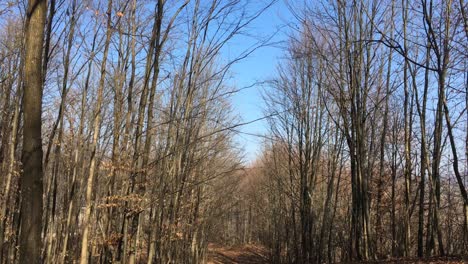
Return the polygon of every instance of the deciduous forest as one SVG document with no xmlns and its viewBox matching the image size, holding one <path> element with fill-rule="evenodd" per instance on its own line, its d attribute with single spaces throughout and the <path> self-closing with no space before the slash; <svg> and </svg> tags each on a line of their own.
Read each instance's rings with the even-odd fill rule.
<svg viewBox="0 0 468 264">
<path fill-rule="evenodd" d="M 419 262 L 464 263 L 468 255 L 468 4 L 463 0 L 260 0 L 1 0 L 0 5 L 0 264 L 71 263 L 174 264 L 223 263 L 304 263 Z M 258 50 L 273 44 L 282 51 L 271 77 L 248 87 L 236 87 L 234 65 L 239 65 Z M 269 9 L 281 2 L 291 21 L 284 21 L 284 40 L 273 43 L 274 36 L 253 36 L 253 23 Z M 264 121 L 266 133 L 255 135 L 262 143 L 254 160 L 246 160 L 238 138 L 244 125 Z M 232 98 L 244 89 L 259 89 L 260 120 L 239 116 Z M 255 39 L 252 45 L 233 52 L 237 39 L 248 37 Z"/>
</svg>

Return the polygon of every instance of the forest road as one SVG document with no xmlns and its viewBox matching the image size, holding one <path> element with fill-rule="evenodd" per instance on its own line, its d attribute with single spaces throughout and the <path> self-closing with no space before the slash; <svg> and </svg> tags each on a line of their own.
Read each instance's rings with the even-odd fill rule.
<svg viewBox="0 0 468 264">
<path fill-rule="evenodd" d="M 209 251 L 208 264 L 265 264 L 269 263 L 267 257 L 265 249 L 261 247 L 253 245 L 246 245 L 230 247 L 224 247 L 213 244 L 210 244 L 208 249 Z"/>
<path fill-rule="evenodd" d="M 207 264 L 268 264 L 267 252 L 264 247 L 248 244 L 250 245 L 244 245 L 229 247 L 225 247 L 211 243 L 208 247 L 209 252 Z M 409 258 L 363 262 L 352 262 L 340 263 L 343 264 L 468 264 L 468 259 L 464 259 L 460 257 L 432 257 L 427 259 Z"/>
</svg>

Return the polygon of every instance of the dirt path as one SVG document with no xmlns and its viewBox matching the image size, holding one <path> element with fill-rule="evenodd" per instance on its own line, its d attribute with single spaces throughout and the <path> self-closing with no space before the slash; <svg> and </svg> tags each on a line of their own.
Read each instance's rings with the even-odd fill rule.
<svg viewBox="0 0 468 264">
<path fill-rule="evenodd" d="M 268 264 L 267 252 L 264 247 L 253 245 L 246 245 L 231 247 L 223 247 L 218 245 L 210 244 L 208 248 L 209 252 L 208 260 L 207 264 Z M 340 263 L 343 264 L 376 264 L 380 263 L 387 264 L 401 264 L 399 263 L 408 264 L 468 264 L 468 260 L 457 257 L 431 257 L 433 258 L 425 259 L 410 258 L 400 259 L 386 260 L 363 262 L 352 262 Z"/>
<path fill-rule="evenodd" d="M 265 264 L 269 263 L 266 257 L 266 252 L 264 248 L 253 245 L 247 245 L 235 247 L 223 247 L 211 244 L 209 246 L 209 255 L 208 264 Z"/>
</svg>

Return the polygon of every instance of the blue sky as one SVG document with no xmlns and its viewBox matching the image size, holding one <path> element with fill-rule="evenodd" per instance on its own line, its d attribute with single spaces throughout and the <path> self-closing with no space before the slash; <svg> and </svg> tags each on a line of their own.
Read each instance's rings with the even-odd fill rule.
<svg viewBox="0 0 468 264">
<path fill-rule="evenodd" d="M 261 82 L 270 79 L 275 75 L 276 67 L 284 51 L 278 46 L 284 46 L 284 43 L 259 48 L 248 57 L 232 67 L 232 83 L 236 88 L 240 88 L 250 86 L 256 82 Z M 287 38 L 288 27 L 285 25 L 293 21 L 292 16 L 289 12 L 283 0 L 279 0 L 249 26 L 248 32 L 256 36 L 269 36 L 274 35 L 270 42 L 284 42 Z M 264 116 L 263 108 L 262 91 L 269 88 L 260 84 L 242 90 L 233 97 L 233 105 L 235 113 L 241 117 L 242 122 L 248 122 Z M 245 150 L 245 162 L 252 162 L 260 152 L 263 138 L 242 133 L 237 136 L 236 140 L 240 147 Z M 266 119 L 242 126 L 239 131 L 250 134 L 258 134 L 262 135 L 267 133 L 267 126 Z M 251 37 L 239 37 L 230 44 L 232 50 L 244 50 L 250 47 L 256 40 Z"/>
<path fill-rule="evenodd" d="M 286 24 L 294 21 L 285 3 L 286 0 L 276 0 L 276 2 L 243 30 L 250 36 L 243 35 L 237 36 L 228 43 L 227 48 L 222 55 L 227 60 L 252 47 L 252 45 L 258 41 L 255 37 L 265 38 L 274 35 L 270 42 L 277 44 L 259 48 L 248 57 L 234 65 L 231 68 L 232 77 L 229 82 L 229 85 L 239 88 L 250 86 L 256 82 L 260 82 L 272 79 L 275 75 L 276 67 L 279 60 L 283 55 L 284 50 L 278 46 L 284 46 L 284 43 L 279 44 L 287 39 L 288 28 Z M 241 118 L 240 122 L 248 122 L 263 117 L 263 101 L 261 95 L 263 89 L 269 89 L 263 85 L 257 85 L 242 90 L 233 96 L 232 101 L 234 111 L 233 115 L 237 115 Z M 247 163 L 255 160 L 261 149 L 262 137 L 255 136 L 246 134 L 262 135 L 267 133 L 267 125 L 266 120 L 262 120 L 238 128 L 236 129 L 248 134 L 239 133 L 236 138 L 237 147 L 244 148 L 245 160 Z M 271 0 L 247 0 L 247 11 L 258 10 Z M 0 20 L 0 23 L 5 21 Z"/>
</svg>

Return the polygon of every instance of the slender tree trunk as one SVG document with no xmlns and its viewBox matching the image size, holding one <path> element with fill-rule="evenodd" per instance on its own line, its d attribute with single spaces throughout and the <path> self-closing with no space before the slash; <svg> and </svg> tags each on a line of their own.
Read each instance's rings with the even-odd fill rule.
<svg viewBox="0 0 468 264">
<path fill-rule="evenodd" d="M 408 54 L 405 54 L 405 59 L 403 69 L 404 98 L 404 152 L 405 166 L 404 170 L 405 186 L 405 201 L 404 224 L 404 235 L 403 244 L 404 250 L 403 252 L 405 257 L 409 256 L 410 240 L 410 221 L 409 217 L 410 211 L 410 196 L 411 188 L 410 190 L 411 167 L 411 135 L 410 131 L 411 131 L 410 115 L 412 111 L 410 109 L 410 97 L 408 85 L 408 62 L 406 58 Z M 403 12 L 403 35 L 404 41 L 403 48 L 406 52 L 408 50 L 407 43 L 407 30 L 408 8 L 408 1 L 403 0 L 402 2 Z"/>
<path fill-rule="evenodd" d="M 429 166 L 428 162 L 428 158 L 426 142 L 426 111 L 427 97 L 429 85 L 429 70 L 427 69 L 429 66 L 429 54 L 430 50 L 428 44 L 428 48 L 426 50 L 426 66 L 424 78 L 424 86 L 422 102 L 422 110 L 419 103 L 418 94 L 418 90 L 416 84 L 416 72 L 413 72 L 412 76 L 413 80 L 413 87 L 415 92 L 416 98 L 417 109 L 419 116 L 420 120 L 421 132 L 420 163 L 420 178 L 421 176 L 420 185 L 419 209 L 418 222 L 418 249 L 417 253 L 419 258 L 424 256 L 424 219 L 425 185 L 425 177 L 426 171 Z"/>
<path fill-rule="evenodd" d="M 16 152 L 18 131 L 20 119 L 20 102 L 21 90 L 19 90 L 15 100 L 15 109 L 13 119 L 12 129 L 11 134 L 11 139 L 9 143 L 9 164 L 7 173 L 6 178 L 5 189 L 3 194 L 4 196 L 4 201 L 2 204 L 0 218 L 0 263 L 3 263 L 3 248 L 5 236 L 5 232 L 7 227 L 7 220 L 9 217 L 10 198 L 11 194 L 12 180 L 14 172 L 16 165 L 16 159 L 15 154 Z M 21 84 L 20 81 L 18 88 Z"/>
<path fill-rule="evenodd" d="M 381 134 L 380 143 L 380 151 L 379 172 L 379 176 L 377 190 L 377 198 L 376 205 L 377 209 L 376 234 L 382 234 L 382 218 L 381 205 L 382 197 L 384 186 L 383 178 L 385 174 L 385 170 L 384 166 L 385 160 L 385 151 L 386 139 L 388 135 L 387 131 L 388 125 L 388 121 L 390 89 L 390 84 L 392 60 L 392 55 L 393 53 L 390 49 L 388 57 L 388 63 L 386 81 L 385 103 L 383 117 L 383 126 Z M 376 246 L 376 252 L 378 258 L 380 253 L 379 247 L 383 247 L 383 236 L 378 236 Z M 391 34 L 393 37 L 393 24 L 391 30 Z M 392 3 L 392 15 L 394 6 Z"/>
<path fill-rule="evenodd" d="M 396 218 L 396 200 L 395 202 L 396 194 L 396 185 L 397 163 L 397 151 L 395 144 L 398 132 L 395 127 L 394 127 L 392 133 L 393 144 L 392 147 L 392 156 L 391 177 L 392 181 L 391 192 L 391 238 L 392 236 L 391 245 L 391 254 L 393 257 L 397 256 L 397 241 Z M 394 126 L 398 121 L 394 120 Z"/>
<path fill-rule="evenodd" d="M 105 81 L 106 73 L 106 67 L 108 54 L 112 32 L 112 0 L 109 0 L 107 8 L 107 26 L 103 57 L 101 65 L 101 74 L 97 94 L 97 98 L 94 122 L 93 131 L 93 139 L 91 147 L 91 158 L 86 189 L 86 205 L 83 220 L 83 231 L 81 245 L 80 264 L 88 264 L 88 253 L 89 235 L 91 224 L 91 216 L 93 204 L 93 200 L 94 178 L 95 178 L 97 162 L 96 157 L 97 147 L 100 134 L 100 128 L 102 105 Z"/>
<path fill-rule="evenodd" d="M 67 206 L 67 219 L 65 225 L 64 232 L 63 230 L 64 236 L 61 257 L 61 263 L 66 263 L 67 250 L 70 233 L 70 229 L 73 219 L 72 219 L 75 208 L 75 194 L 81 186 L 77 184 L 77 177 L 79 171 L 84 172 L 83 168 L 79 168 L 84 166 L 84 162 L 79 160 L 83 160 L 80 157 L 83 153 L 85 141 L 83 138 L 85 122 L 86 104 L 87 97 L 89 88 L 93 62 L 91 58 L 88 63 L 88 67 L 86 76 L 85 80 L 84 89 L 81 96 L 81 108 L 80 119 L 76 141 L 78 146 L 74 151 L 74 157 L 72 174 L 71 185 Z M 90 53 L 93 59 L 96 46 L 97 36 L 97 31 L 94 36 Z M 83 176 L 82 180 L 85 178 Z"/>
</svg>

